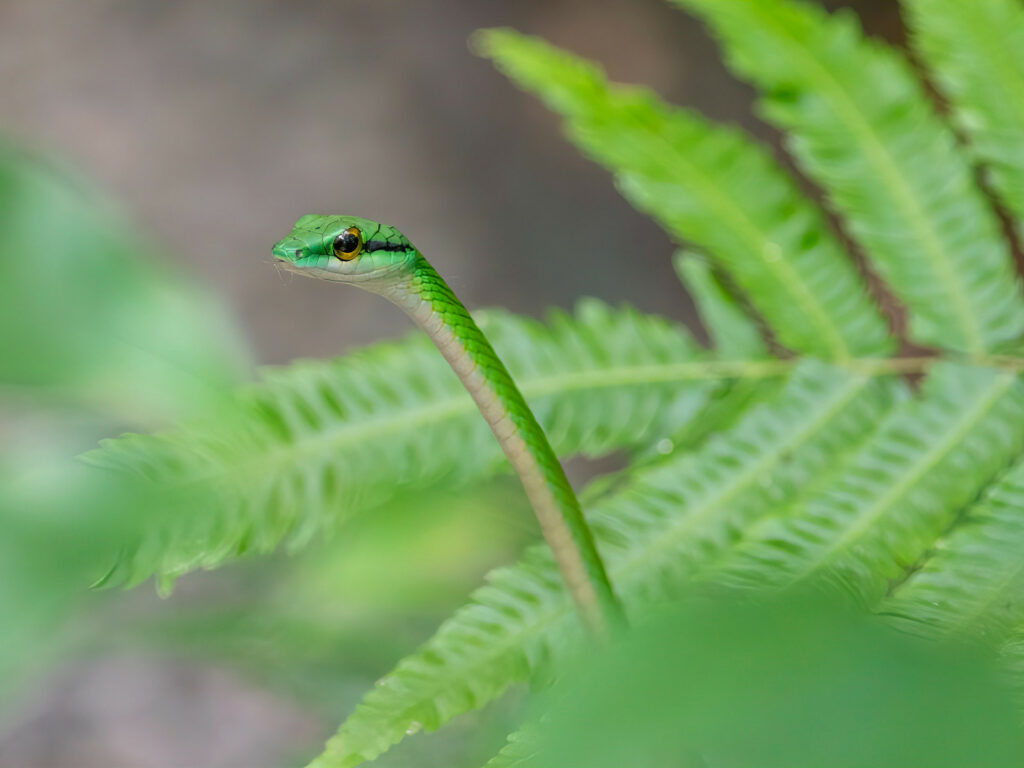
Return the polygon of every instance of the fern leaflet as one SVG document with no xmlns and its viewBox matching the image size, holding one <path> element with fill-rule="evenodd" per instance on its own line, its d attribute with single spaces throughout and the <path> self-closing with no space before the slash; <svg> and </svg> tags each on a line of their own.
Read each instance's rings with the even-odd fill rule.
<svg viewBox="0 0 1024 768">
<path fill-rule="evenodd" d="M 809 361 L 799 366 L 778 396 L 754 406 L 729 432 L 712 437 L 696 454 L 679 453 L 635 473 L 614 494 L 591 505 L 589 517 L 613 581 L 629 606 L 635 609 L 643 596 L 678 588 L 702 560 L 714 556 L 736 538 L 745 523 L 796 493 L 801 483 L 822 469 L 843 446 L 868 430 L 886 411 L 895 391 L 891 382 L 857 376 Z M 375 758 L 411 730 L 435 729 L 456 715 L 484 705 L 555 658 L 562 658 L 579 640 L 579 629 L 546 549 L 536 547 L 517 566 L 496 570 L 469 603 L 444 624 L 425 646 L 405 659 L 370 692 L 328 744 L 327 751 L 313 764 L 319 768 L 339 768 Z"/>
<path fill-rule="evenodd" d="M 719 359 L 752 359 L 767 356 L 768 350 L 755 325 L 744 313 L 717 279 L 709 265 L 698 254 L 681 251 L 674 256 L 673 263 L 680 278 L 697 305 L 700 316 L 709 334 L 711 346 Z"/>
<path fill-rule="evenodd" d="M 940 362 L 931 370 L 920 398 L 905 402 L 882 424 L 877 433 L 848 462 L 841 475 L 826 487 L 804 497 L 787 515 L 771 520 L 732 554 L 728 569 L 731 579 L 757 586 L 786 585 L 822 576 L 859 595 L 869 605 L 885 595 L 889 580 L 901 579 L 957 514 L 1020 450 L 1024 442 L 1024 385 L 1011 373 Z"/>
<path fill-rule="evenodd" d="M 902 0 L 909 16 L 915 47 L 937 77 L 939 86 L 950 99 L 958 125 L 969 140 L 972 153 L 987 169 L 989 182 L 1002 201 L 1018 220 L 1018 227 L 1024 220 L 1024 61 L 1024 7 L 1016 0 L 976 0 L 966 3 L 961 0 Z"/>
<path fill-rule="evenodd" d="M 974 184 L 969 165 L 958 150 L 952 132 L 940 122 L 905 61 L 883 45 L 865 40 L 852 14 L 837 13 L 832 16 L 809 4 L 787 0 L 672 0 L 703 17 L 721 39 L 732 67 L 762 90 L 765 115 L 790 134 L 789 145 L 804 170 L 823 187 L 885 279 L 909 308 L 909 333 L 919 343 L 981 355 L 1024 331 L 1024 304 L 996 218 Z"/>
<path fill-rule="evenodd" d="M 768 153 L 739 132 L 712 124 L 693 112 L 668 107 L 644 89 L 609 86 L 599 68 L 538 41 L 504 30 L 491 30 L 480 38 L 482 50 L 521 87 L 532 90 L 566 119 L 570 136 L 586 153 L 613 171 L 624 195 L 639 209 L 649 213 L 674 236 L 698 245 L 719 263 L 745 292 L 783 344 L 794 350 L 836 360 L 883 353 L 892 348 L 886 327 L 836 240 L 831 236 L 819 211 L 800 195 L 796 187 Z"/>
<path fill-rule="evenodd" d="M 462 484 L 504 466 L 498 446 L 461 385 L 426 339 L 417 334 L 403 342 L 377 345 L 333 362 L 307 362 L 264 373 L 263 382 L 240 395 L 236 412 L 208 426 L 200 424 L 159 436 L 132 436 L 108 442 L 85 458 L 93 463 L 142 476 L 169 487 L 192 487 L 220 499 L 213 509 L 185 510 L 126 553 L 108 582 L 133 584 L 156 572 L 167 587 L 174 577 L 193 569 L 215 567 L 230 557 L 250 551 L 269 552 L 285 537 L 295 546 L 336 525 L 339 517 L 441 479 Z M 555 314 L 548 326 L 502 314 L 488 315 L 483 328 L 513 372 L 558 452 L 596 454 L 670 435 L 697 412 L 696 403 L 670 409 L 667 404 L 705 399 L 715 384 L 692 379 L 710 378 L 700 350 L 680 327 L 628 310 L 612 310 L 597 302 L 582 302 L 575 318 Z"/>
<path fill-rule="evenodd" d="M 968 509 L 952 530 L 934 544 L 932 556 L 882 603 L 878 611 L 902 626 L 920 634 L 983 638 L 987 642 L 996 644 L 1008 638 L 1015 629 L 1024 625 L 1024 562 L 1020 555 L 1024 548 L 1024 460 L 1019 462 L 987 490 L 982 500 Z"/>
</svg>

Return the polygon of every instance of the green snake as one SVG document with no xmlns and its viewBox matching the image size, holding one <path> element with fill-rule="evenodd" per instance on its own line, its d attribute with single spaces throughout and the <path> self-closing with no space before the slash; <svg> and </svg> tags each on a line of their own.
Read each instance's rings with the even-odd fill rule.
<svg viewBox="0 0 1024 768">
<path fill-rule="evenodd" d="M 544 433 L 508 371 L 485 336 L 453 291 L 410 241 L 393 227 L 350 216 L 306 215 L 297 221 L 291 233 L 272 248 L 275 259 L 289 271 L 316 278 L 351 284 L 380 295 L 403 309 L 430 337 L 476 403 L 520 479 L 571 596 L 585 624 L 597 633 L 622 623 L 622 613 L 573 489 Z"/>
</svg>

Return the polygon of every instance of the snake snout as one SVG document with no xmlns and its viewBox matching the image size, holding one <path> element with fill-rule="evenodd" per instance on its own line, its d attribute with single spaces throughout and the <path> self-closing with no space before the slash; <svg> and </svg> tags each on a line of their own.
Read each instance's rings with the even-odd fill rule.
<svg viewBox="0 0 1024 768">
<path fill-rule="evenodd" d="M 306 244 L 297 238 L 286 238 L 275 245 L 272 250 L 273 257 L 278 260 L 291 262 L 305 256 L 307 251 Z"/>
</svg>

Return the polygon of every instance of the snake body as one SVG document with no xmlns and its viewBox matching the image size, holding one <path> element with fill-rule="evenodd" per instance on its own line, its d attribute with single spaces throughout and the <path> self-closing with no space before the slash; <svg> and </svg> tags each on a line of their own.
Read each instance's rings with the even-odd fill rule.
<svg viewBox="0 0 1024 768">
<path fill-rule="evenodd" d="M 275 259 L 292 272 L 333 281 L 351 283 L 384 297 L 404 310 L 428 335 L 471 395 L 520 479 L 569 592 L 586 625 L 599 633 L 622 622 L 622 613 L 574 492 L 545 434 L 503 363 L 455 293 L 419 251 L 395 228 L 355 217 L 310 215 L 300 218 L 291 233 L 272 248 Z"/>
</svg>

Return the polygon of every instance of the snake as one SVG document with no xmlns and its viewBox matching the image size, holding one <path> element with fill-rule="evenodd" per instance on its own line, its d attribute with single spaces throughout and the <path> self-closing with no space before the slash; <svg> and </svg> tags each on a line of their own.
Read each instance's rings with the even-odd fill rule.
<svg viewBox="0 0 1024 768">
<path fill-rule="evenodd" d="M 300 217 L 289 234 L 271 249 L 276 262 L 288 271 L 314 278 L 353 285 L 379 295 L 401 308 L 430 338 L 476 404 L 520 480 L 567 589 L 585 627 L 599 635 L 624 624 L 624 615 L 578 501 L 550 442 L 504 364 L 471 315 L 439 273 L 400 231 L 393 227 L 357 217 L 313 214 Z"/>
</svg>

